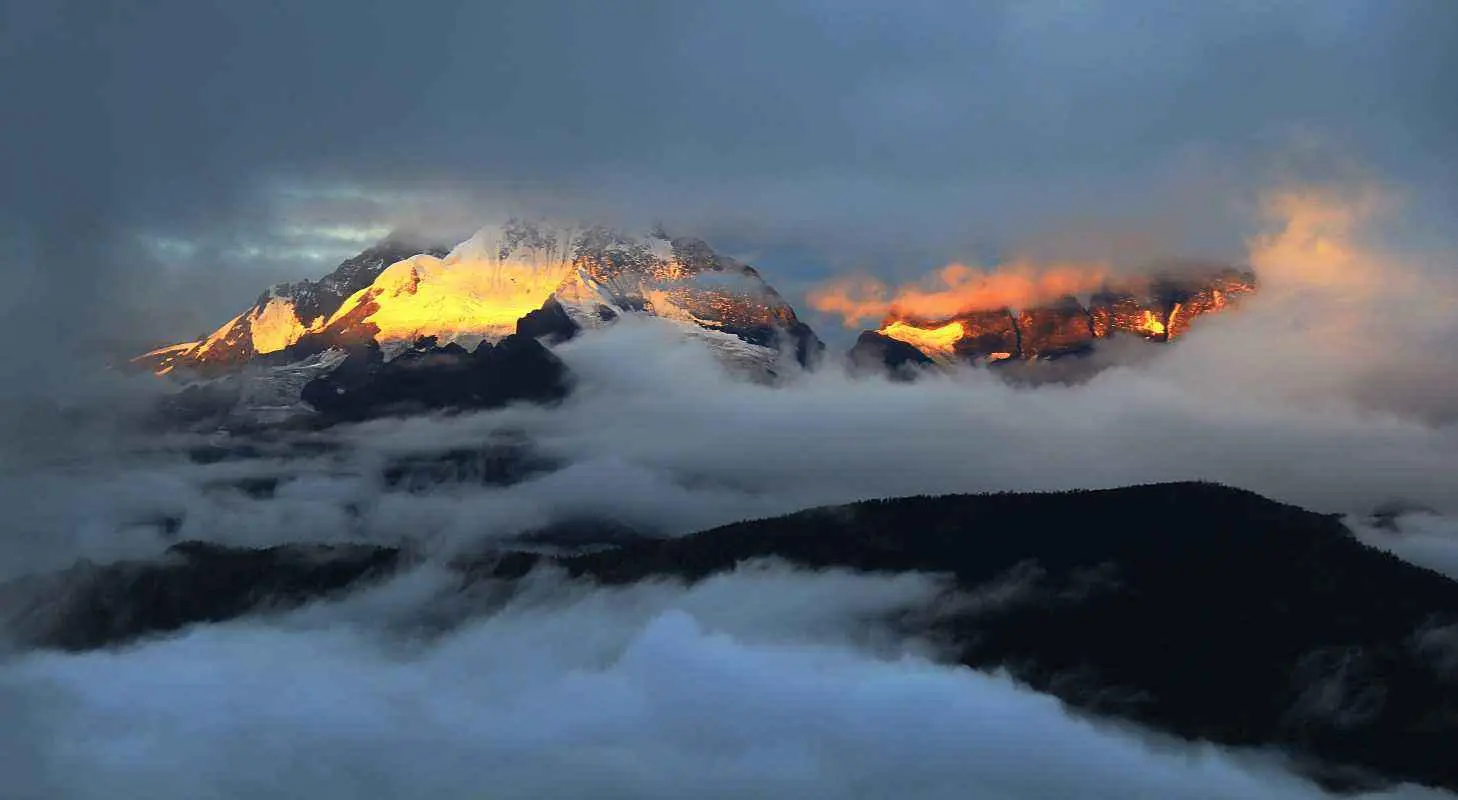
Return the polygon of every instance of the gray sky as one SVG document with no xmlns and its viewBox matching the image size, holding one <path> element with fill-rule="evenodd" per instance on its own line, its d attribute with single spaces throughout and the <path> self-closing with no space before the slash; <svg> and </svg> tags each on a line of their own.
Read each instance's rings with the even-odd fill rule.
<svg viewBox="0 0 1458 800">
<path fill-rule="evenodd" d="M 7 111 L 0 163 L 0 224 L 9 294 L 2 307 L 12 332 L 54 329 L 62 307 L 94 310 L 85 338 L 187 337 L 215 325 L 274 280 L 318 275 L 393 223 L 425 219 L 457 226 L 506 213 L 583 215 L 629 224 L 656 219 L 752 258 L 791 296 L 828 272 L 859 267 L 896 275 L 1031 242 L 1059 241 L 1096 251 L 1132 239 L 1152 248 L 1239 255 L 1244 197 L 1289 171 L 1347 169 L 1402 187 L 1422 213 L 1451 216 L 1458 177 L 1458 105 L 1450 95 L 1458 69 L 1458 5 L 1447 0 L 1235 0 L 1195 3 L 1113 0 L 998 2 L 795 0 L 776 2 L 457 0 L 283 2 L 0 0 L 0 95 Z"/>
</svg>

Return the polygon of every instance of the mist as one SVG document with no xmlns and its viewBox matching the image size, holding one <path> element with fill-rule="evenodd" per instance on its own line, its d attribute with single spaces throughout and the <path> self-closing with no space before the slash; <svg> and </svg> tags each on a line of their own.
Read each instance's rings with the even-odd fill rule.
<svg viewBox="0 0 1458 800">
<path fill-rule="evenodd" d="M 1172 346 L 1112 341 L 1106 354 L 1114 365 L 1084 382 L 1013 386 L 985 368 L 931 370 L 912 384 L 848 373 L 837 360 L 773 386 L 749 382 L 725 369 L 706 348 L 661 320 L 628 318 L 557 348 L 576 380 L 573 393 L 560 407 L 519 406 L 483 413 L 378 420 L 319 433 L 287 434 L 271 454 L 201 465 L 184 456 L 190 437 L 107 445 L 84 436 L 68 462 L 59 441 L 49 453 L 53 466 L 19 472 L 10 486 L 27 500 L 6 547 L 66 560 L 82 554 L 117 556 L 156 550 L 158 519 L 180 519 L 177 536 L 253 545 L 305 539 L 411 540 L 448 551 L 572 518 L 610 519 L 650 533 L 682 534 L 741 519 L 875 497 L 911 494 L 1088 488 L 1189 479 L 1218 481 L 1325 512 L 1361 516 L 1390 501 L 1416 502 L 1443 514 L 1457 514 L 1458 428 L 1452 424 L 1458 364 L 1452 347 L 1414 348 L 1414 342 L 1455 342 L 1454 288 L 1445 253 L 1394 253 L 1384 247 L 1384 218 L 1371 194 L 1359 187 L 1273 193 L 1267 223 L 1249 236 L 1249 259 L 1259 271 L 1260 289 L 1235 310 L 1201 319 Z M 519 438 L 555 467 L 508 487 L 448 484 L 423 491 L 382 491 L 381 470 L 390 460 L 498 444 L 504 436 Z M 272 496 L 254 497 L 228 487 L 252 476 L 280 480 Z"/>
<path fill-rule="evenodd" d="M 623 590 L 572 588 L 545 576 L 496 614 L 426 639 L 382 633 L 379 609 L 422 609 L 444 598 L 429 575 L 413 575 L 338 605 L 315 606 L 278 619 L 211 626 L 119 651 L 75 656 L 29 655 L 0 666 L 0 697 L 17 713 L 7 716 L 7 786 L 21 797 L 112 797 L 118 792 L 165 797 L 477 797 L 680 797 L 688 786 L 706 797 L 914 795 L 964 798 L 969 791 L 1000 797 L 1316 798 L 1319 790 L 1281 772 L 1275 756 L 1194 747 L 1072 717 L 1051 698 L 1034 694 L 999 676 L 937 666 L 913 643 L 873 639 L 876 617 L 927 600 L 937 585 L 924 578 L 876 578 L 838 573 L 801 574 L 763 563 L 696 585 L 650 584 Z M 1384 797 L 1438 796 L 1404 788 Z"/>
<path fill-rule="evenodd" d="M 661 320 L 627 318 L 558 347 L 576 382 L 563 404 L 401 418 L 266 436 L 235 457 L 200 461 L 188 452 L 229 438 L 182 433 L 133 437 L 111 420 L 92 438 L 83 423 L 50 448 L 12 449 L 3 560 L 6 576 L 87 559 L 149 558 L 182 537 L 250 546 L 303 541 L 409 542 L 428 558 L 421 570 L 339 602 L 200 627 L 115 650 L 84 654 L 12 653 L 0 664 L 0 702 L 7 714 L 5 773 L 26 797 L 100 798 L 119 791 L 165 797 L 479 795 L 679 796 L 688 784 L 711 796 L 914 794 L 964 797 L 971 786 L 1001 797 L 1322 797 L 1272 755 L 1193 746 L 1077 716 L 1003 677 L 943 665 L 934 644 L 904 640 L 882 621 L 940 596 L 937 576 L 881 578 L 753 565 L 688 588 L 667 582 L 604 590 L 537 574 L 503 607 L 461 590 L 434 565 L 448 557 L 552 522 L 602 518 L 667 536 L 823 504 L 919 493 L 1085 488 L 1193 478 L 1225 482 L 1349 519 L 1362 540 L 1452 576 L 1458 442 L 1442 372 L 1403 342 L 1447 335 L 1442 261 L 1384 248 L 1381 210 L 1350 193 L 1304 192 L 1270 204 L 1273 216 L 1248 241 L 1263 287 L 1241 309 L 1201 320 L 1176 344 L 1111 343 L 1138 354 L 1081 383 L 1018 386 L 981 367 L 929 372 L 912 383 L 850 373 L 834 362 L 770 386 L 730 373 L 701 342 Z M 509 486 L 449 481 L 405 491 L 386 487 L 381 470 L 398 459 L 495 444 L 522 440 L 551 467 Z M 1366 515 L 1394 498 L 1431 508 L 1382 531 Z M 1450 669 L 1450 630 L 1414 632 L 1437 669 Z M 238 488 L 255 478 L 277 479 L 272 493 Z M 1348 357 L 1359 343 L 1391 359 Z M 1392 797 L 1440 796 L 1401 787 Z"/>
</svg>

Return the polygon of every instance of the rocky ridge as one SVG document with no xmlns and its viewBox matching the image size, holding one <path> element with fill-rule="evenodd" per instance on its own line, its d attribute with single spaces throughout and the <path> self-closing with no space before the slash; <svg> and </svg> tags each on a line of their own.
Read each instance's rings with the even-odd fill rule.
<svg viewBox="0 0 1458 800">
<path fill-rule="evenodd" d="M 1088 354 L 1098 340 L 1118 335 L 1136 336 L 1152 342 L 1171 342 L 1186 334 L 1196 318 L 1224 310 L 1257 289 L 1254 273 L 1233 268 L 1204 266 L 1166 272 L 1147 279 L 1110 283 L 1084 301 L 1069 295 L 1047 304 L 1021 309 L 1002 308 L 968 311 L 948 318 L 926 319 L 892 312 L 878 329 L 863 332 L 849 354 L 854 365 L 899 370 L 906 365 L 967 362 L 989 364 L 1057 359 Z"/>
</svg>

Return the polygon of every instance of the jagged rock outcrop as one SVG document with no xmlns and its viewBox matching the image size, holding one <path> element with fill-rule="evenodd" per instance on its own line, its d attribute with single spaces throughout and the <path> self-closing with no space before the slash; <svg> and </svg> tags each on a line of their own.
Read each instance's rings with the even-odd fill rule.
<svg viewBox="0 0 1458 800">
<path fill-rule="evenodd" d="M 1093 345 L 1094 333 L 1089 311 L 1074 297 L 1065 297 L 1051 304 L 1022 310 L 1017 314 L 1018 356 L 1025 359 L 1052 358 L 1085 354 Z"/>
<path fill-rule="evenodd" d="M 559 344 L 575 337 L 582 329 L 568 314 L 559 301 L 554 297 L 548 299 L 541 308 L 529 312 L 518 320 L 516 330 L 518 335 L 534 338 L 550 345 Z"/>
<path fill-rule="evenodd" d="M 850 354 L 853 367 L 858 370 L 877 369 L 888 369 L 892 377 L 903 380 L 908 374 L 906 368 L 929 365 L 935 362 L 915 346 L 874 331 L 866 331 L 861 333 Z"/>
<path fill-rule="evenodd" d="M 993 360 L 1016 356 L 1020 351 L 1021 343 L 1016 317 L 1007 309 L 981 312 L 971 312 L 949 322 L 959 324 L 963 331 L 962 336 L 953 344 L 953 351 L 962 358 L 986 358 Z"/>
<path fill-rule="evenodd" d="M 422 339 L 413 347 L 386 362 L 378 345 L 373 342 L 349 355 L 337 368 L 303 386 L 300 399 L 330 419 L 358 420 L 391 413 L 407 413 L 432 410 L 492 408 L 519 401 L 546 403 L 564 398 L 569 390 L 569 374 L 564 364 L 535 338 L 513 334 L 496 343 L 482 342 L 472 352 L 454 343 L 439 347 L 433 339 Z"/>
<path fill-rule="evenodd" d="M 1143 301 L 1134 292 L 1126 290 L 1105 289 L 1093 294 L 1089 306 L 1090 325 L 1095 338 L 1105 338 L 1119 332 L 1131 333 L 1156 340 L 1163 336 L 1162 321 L 1164 314 L 1157 304 Z"/>
<path fill-rule="evenodd" d="M 1186 269 L 1176 273 L 1167 273 L 1143 280 L 1112 284 L 1092 294 L 1087 305 L 1070 295 L 1049 303 L 1018 310 L 1008 309 L 974 310 L 943 319 L 924 319 L 892 314 L 870 338 L 864 333 L 851 352 L 852 362 L 861 366 L 879 364 L 891 370 L 904 372 L 903 365 L 909 361 L 903 348 L 894 353 L 894 362 L 879 357 L 888 352 L 878 339 L 891 338 L 914 349 L 929 361 L 942 363 L 1052 360 L 1091 353 L 1096 341 L 1120 334 L 1137 336 L 1153 342 L 1170 342 L 1186 334 L 1195 318 L 1222 310 L 1256 288 L 1254 273 L 1228 268 Z"/>
<path fill-rule="evenodd" d="M 1203 315 L 1220 311 L 1242 295 L 1255 290 L 1255 277 L 1253 273 L 1229 269 L 1220 272 L 1210 279 L 1195 285 L 1172 283 L 1157 288 L 1162 299 L 1171 305 L 1165 323 L 1168 339 L 1173 340 L 1185 334 L 1193 320 Z"/>
</svg>

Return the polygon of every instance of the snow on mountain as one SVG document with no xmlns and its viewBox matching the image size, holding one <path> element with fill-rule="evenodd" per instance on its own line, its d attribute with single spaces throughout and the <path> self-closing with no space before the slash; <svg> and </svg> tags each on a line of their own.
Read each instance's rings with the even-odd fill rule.
<svg viewBox="0 0 1458 800">
<path fill-rule="evenodd" d="M 291 363 L 329 349 L 375 341 L 390 358 L 425 336 L 471 348 L 482 342 L 496 342 L 516 331 L 519 319 L 555 301 L 577 329 L 597 327 L 625 313 L 645 314 L 683 325 L 687 334 L 710 343 L 731 362 L 751 362 L 770 372 L 783 351 L 806 365 L 824 348 L 820 341 L 752 267 L 714 252 L 704 241 L 671 237 L 661 231 L 635 237 L 603 227 L 558 226 L 514 220 L 500 227 L 484 229 L 446 253 L 391 238 L 349 260 L 322 280 L 278 285 L 260 297 L 254 306 L 199 341 L 158 348 L 134 360 L 161 374 L 223 375 L 261 357 L 273 364 Z M 744 346 L 727 348 L 721 336 L 703 336 L 707 332 L 729 335 Z"/>
<path fill-rule="evenodd" d="M 328 375 L 350 355 L 376 348 L 385 362 L 419 349 L 458 347 L 469 353 L 517 334 L 552 345 L 585 330 L 609 324 L 624 314 L 657 318 L 708 349 L 731 372 L 755 380 L 774 380 L 788 359 L 807 366 L 823 351 L 823 343 L 752 267 L 717 253 L 699 239 L 670 237 L 660 230 L 636 236 L 605 228 L 513 221 L 481 231 L 447 252 L 392 237 L 349 260 L 319 281 L 279 284 L 260 296 L 253 306 L 202 339 L 160 348 L 133 359 L 138 364 L 192 385 L 186 415 L 238 424 L 278 421 L 309 410 L 300 400 L 300 387 Z"/>
<path fill-rule="evenodd" d="M 659 230 L 639 240 L 600 227 L 581 232 L 574 244 L 573 271 L 553 295 L 580 327 L 600 326 L 622 312 L 640 312 L 682 324 L 703 339 L 721 342 L 718 352 L 733 352 L 735 358 L 775 360 L 781 352 L 806 367 L 813 364 L 824 345 L 796 315 L 789 303 L 762 279 L 754 268 L 716 252 L 700 239 L 671 237 Z M 723 348 L 722 337 L 702 336 L 707 331 L 733 336 L 749 347 Z"/>
<path fill-rule="evenodd" d="M 445 255 L 444 249 L 415 241 L 399 234 L 392 235 L 341 264 L 333 271 L 317 281 L 308 280 L 277 284 L 260 295 L 253 306 L 229 320 L 212 333 L 195 341 L 165 346 L 136 357 L 133 361 L 160 374 L 213 376 L 232 371 L 262 355 L 280 353 L 317 328 L 336 311 L 344 300 L 374 282 L 387 266 L 421 253 Z"/>
<path fill-rule="evenodd" d="M 388 350 L 407 347 L 422 336 L 434 336 L 440 344 L 455 342 L 472 348 L 481 341 L 495 342 L 514 332 L 517 320 L 546 303 L 571 269 L 565 248 L 511 248 L 502 244 L 491 246 L 482 232 L 453 249 L 442 259 L 423 253 L 390 265 L 372 283 L 349 296 L 321 327 L 325 329 L 345 323 L 360 327 L 372 326 L 371 336 Z"/>
</svg>

